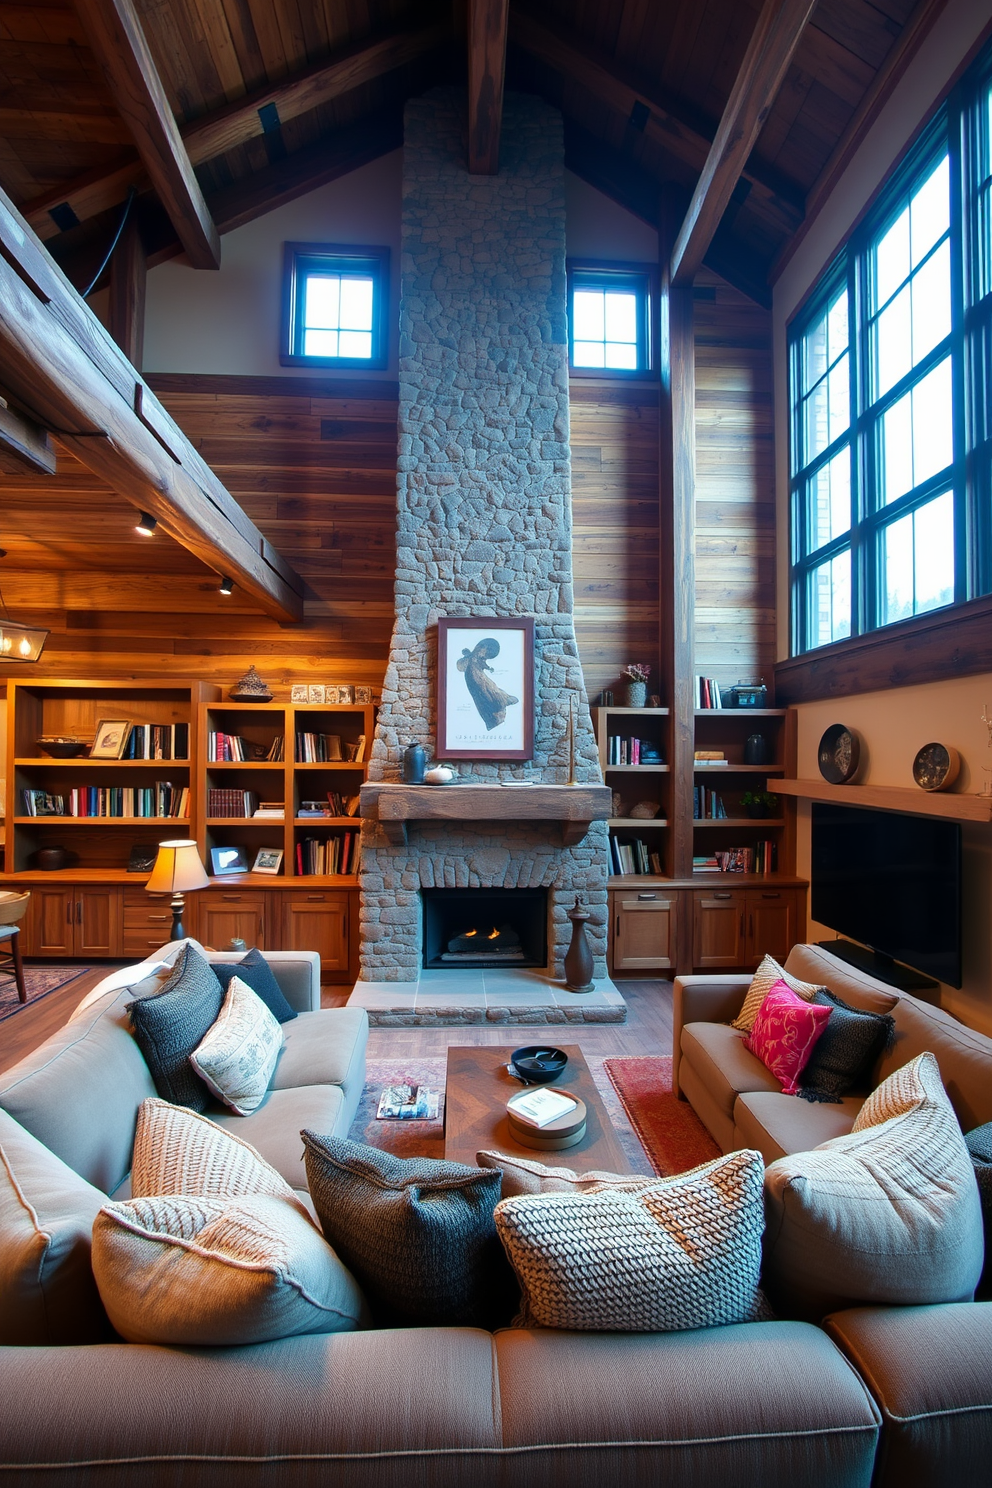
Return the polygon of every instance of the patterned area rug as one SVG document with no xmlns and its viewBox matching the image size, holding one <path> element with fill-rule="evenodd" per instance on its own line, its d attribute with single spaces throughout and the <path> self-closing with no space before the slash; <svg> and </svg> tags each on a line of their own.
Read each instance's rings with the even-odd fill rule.
<svg viewBox="0 0 992 1488">
<path fill-rule="evenodd" d="M 16 986 L 12 979 L 0 981 L 0 1021 L 90 971 L 90 967 L 74 963 L 40 966 L 25 966 L 24 971 L 27 1000 L 23 1005 L 19 1000 Z"/>
<path fill-rule="evenodd" d="M 672 1057 L 637 1056 L 604 1060 L 606 1073 L 613 1084 L 634 1129 L 656 1172 L 663 1176 L 670 1176 L 690 1169 L 720 1156 L 720 1150 L 687 1102 L 679 1100 L 672 1090 Z"/>
</svg>

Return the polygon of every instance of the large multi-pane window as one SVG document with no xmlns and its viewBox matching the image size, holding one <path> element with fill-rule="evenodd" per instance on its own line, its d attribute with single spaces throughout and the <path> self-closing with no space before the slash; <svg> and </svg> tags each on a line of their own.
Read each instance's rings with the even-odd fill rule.
<svg viewBox="0 0 992 1488">
<path fill-rule="evenodd" d="M 989 557 L 992 419 L 987 392 L 992 386 L 992 92 L 986 58 L 943 109 L 871 214 L 852 237 L 790 330 L 793 653 L 801 653 L 992 591 L 992 561 Z"/>
</svg>

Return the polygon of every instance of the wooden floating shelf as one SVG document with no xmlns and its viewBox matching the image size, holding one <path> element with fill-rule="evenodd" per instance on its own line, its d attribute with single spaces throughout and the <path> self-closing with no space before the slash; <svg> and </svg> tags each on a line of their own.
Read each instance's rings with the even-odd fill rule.
<svg viewBox="0 0 992 1488">
<path fill-rule="evenodd" d="M 643 827 L 652 828 L 664 828 L 669 826 L 668 818 L 609 818 L 608 825 L 612 828 L 626 829 L 633 828 L 639 829 Z"/>
<path fill-rule="evenodd" d="M 693 818 L 693 828 L 721 828 L 726 827 L 738 829 L 744 827 L 748 828 L 763 829 L 773 827 L 783 827 L 785 823 L 784 819 L 766 818 L 726 818 Z"/>
<path fill-rule="evenodd" d="M 707 765 L 703 762 L 694 761 L 694 773 L 729 775 L 747 773 L 766 775 L 781 775 L 784 770 L 784 765 L 753 765 L 729 762 L 725 764 Z"/>
<path fill-rule="evenodd" d="M 871 808 L 936 816 L 954 820 L 992 822 L 992 797 L 946 792 L 926 792 L 918 788 L 896 787 L 877 785 L 832 785 L 824 780 L 802 779 L 781 779 L 775 787 L 780 793 L 803 799 L 848 804 Z"/>
<path fill-rule="evenodd" d="M 361 792 L 361 816 L 378 820 L 390 842 L 401 846 L 407 843 L 407 823 L 442 821 L 465 823 L 479 822 L 489 825 L 506 821 L 544 821 L 560 823 L 562 845 L 571 847 L 584 839 L 593 820 L 608 821 L 612 805 L 612 793 L 607 786 L 593 784 L 572 786 L 538 784 L 528 788 L 509 788 L 496 784 L 477 784 L 438 786 L 375 782 L 363 785 Z"/>
</svg>

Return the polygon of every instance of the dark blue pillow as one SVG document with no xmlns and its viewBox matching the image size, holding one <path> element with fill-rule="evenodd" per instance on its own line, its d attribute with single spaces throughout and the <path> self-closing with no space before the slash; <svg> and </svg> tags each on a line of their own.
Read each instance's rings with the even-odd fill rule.
<svg viewBox="0 0 992 1488">
<path fill-rule="evenodd" d="M 202 1114 L 211 1100 L 209 1089 L 195 1072 L 189 1058 L 219 1016 L 224 995 L 221 985 L 207 961 L 188 943 L 178 955 L 171 974 L 158 993 L 127 1004 L 135 1038 L 148 1065 L 158 1094 L 172 1104 L 186 1106 Z"/>
<path fill-rule="evenodd" d="M 873 1065 L 893 1037 L 894 1021 L 891 1015 L 882 1015 L 853 1008 L 827 989 L 821 987 L 812 998 L 813 1003 L 832 1008 L 831 1015 L 801 1075 L 798 1096 L 813 1102 L 838 1103 L 845 1094 L 868 1083 Z"/>
<path fill-rule="evenodd" d="M 298 1014 L 287 1001 L 264 955 L 256 948 L 252 948 L 239 964 L 213 964 L 212 969 L 226 994 L 231 978 L 236 975 L 258 995 L 281 1024 L 296 1018 Z"/>
</svg>

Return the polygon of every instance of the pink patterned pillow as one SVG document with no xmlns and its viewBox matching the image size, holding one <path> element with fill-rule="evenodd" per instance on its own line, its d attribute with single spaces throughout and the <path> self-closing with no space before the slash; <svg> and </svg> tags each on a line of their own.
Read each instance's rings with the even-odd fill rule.
<svg viewBox="0 0 992 1488">
<path fill-rule="evenodd" d="M 775 982 L 761 1005 L 750 1033 L 744 1041 L 745 1047 L 755 1054 L 781 1083 L 784 1093 L 795 1095 L 798 1089 L 798 1080 L 832 1013 L 832 1008 L 808 1002 L 796 995 L 783 980 Z"/>
</svg>

